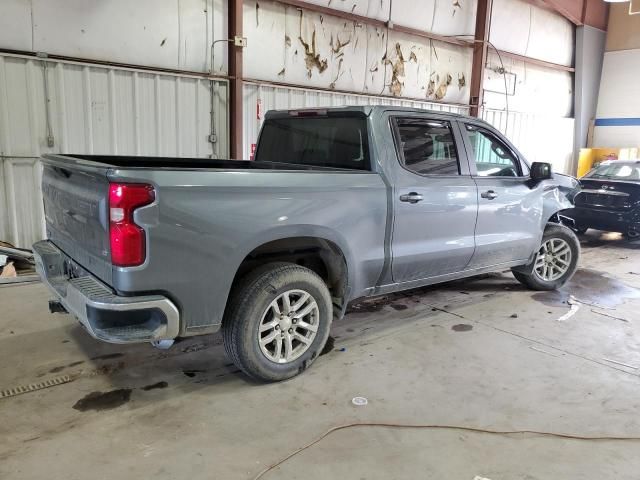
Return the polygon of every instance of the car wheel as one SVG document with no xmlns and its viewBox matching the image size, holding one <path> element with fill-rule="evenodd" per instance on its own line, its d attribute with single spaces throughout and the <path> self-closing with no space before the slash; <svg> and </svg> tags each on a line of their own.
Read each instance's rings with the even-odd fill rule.
<svg viewBox="0 0 640 480">
<path fill-rule="evenodd" d="M 530 273 L 524 273 L 513 269 L 514 278 L 532 290 L 554 290 L 563 286 L 573 275 L 576 271 L 580 255 L 580 246 L 579 241 L 571 229 L 562 225 L 554 224 L 548 224 L 543 236 L 541 245 L 533 262 Z"/>
<path fill-rule="evenodd" d="M 281 381 L 292 377 L 306 370 L 319 355 L 327 340 L 333 315 L 330 293 L 324 281 L 313 271 L 295 264 L 287 263 L 271 263 L 263 266 L 248 274 L 236 287 L 223 321 L 223 339 L 226 353 L 238 368 L 251 377 L 264 381 Z"/>
<path fill-rule="evenodd" d="M 632 240 L 637 240 L 639 237 L 640 239 L 640 231 L 635 229 L 629 229 L 625 235 L 627 239 Z"/>
</svg>

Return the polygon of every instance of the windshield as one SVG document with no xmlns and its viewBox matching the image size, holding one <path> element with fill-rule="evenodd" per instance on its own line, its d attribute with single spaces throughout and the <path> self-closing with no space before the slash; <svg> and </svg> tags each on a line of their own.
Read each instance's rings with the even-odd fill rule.
<svg viewBox="0 0 640 480">
<path fill-rule="evenodd" d="M 640 181 L 640 163 L 631 164 L 625 163 L 626 164 L 607 163 L 599 166 L 585 175 L 586 178 L 608 178 L 617 180 Z"/>
<path fill-rule="evenodd" d="M 304 165 L 349 169 L 370 170 L 370 165 L 367 140 L 366 117 L 291 117 L 267 120 L 262 130 L 256 154 L 255 161 L 260 162 L 280 162 Z"/>
</svg>

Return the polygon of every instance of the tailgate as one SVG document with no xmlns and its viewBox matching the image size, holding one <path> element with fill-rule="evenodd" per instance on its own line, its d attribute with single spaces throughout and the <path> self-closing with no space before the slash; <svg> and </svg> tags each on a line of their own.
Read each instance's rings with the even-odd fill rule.
<svg viewBox="0 0 640 480">
<path fill-rule="evenodd" d="M 108 194 L 109 184 L 106 176 L 107 166 L 89 166 L 78 163 L 58 161 L 50 158 L 44 161 L 42 186 L 44 203 L 46 227 L 48 239 L 76 262 L 107 284 L 111 284 L 112 271 L 111 266 L 107 211 L 108 213 Z"/>
</svg>

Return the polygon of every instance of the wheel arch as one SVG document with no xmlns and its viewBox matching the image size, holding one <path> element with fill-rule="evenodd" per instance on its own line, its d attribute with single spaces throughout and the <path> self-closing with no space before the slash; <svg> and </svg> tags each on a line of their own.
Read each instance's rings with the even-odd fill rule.
<svg viewBox="0 0 640 480">
<path fill-rule="evenodd" d="M 269 232 L 244 247 L 241 251 L 248 252 L 237 264 L 231 288 L 230 295 L 240 279 L 244 277 L 247 273 L 267 263 L 276 262 L 288 262 L 297 264 L 310 269 L 319 275 L 326 283 L 332 296 L 334 303 L 338 308 L 337 312 L 342 312 L 350 298 L 351 287 L 355 282 L 352 256 L 346 241 L 337 234 L 328 229 L 320 228 L 284 228 Z"/>
</svg>

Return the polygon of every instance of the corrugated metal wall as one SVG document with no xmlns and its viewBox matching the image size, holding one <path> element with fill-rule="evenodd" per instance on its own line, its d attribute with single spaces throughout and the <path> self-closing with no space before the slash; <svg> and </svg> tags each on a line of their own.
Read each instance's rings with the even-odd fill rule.
<svg viewBox="0 0 640 480">
<path fill-rule="evenodd" d="M 245 82 L 244 87 L 243 109 L 244 129 L 243 134 L 244 158 L 250 158 L 252 145 L 256 143 L 262 120 L 258 117 L 260 112 L 264 113 L 270 110 L 344 106 L 349 105 L 393 105 L 468 114 L 468 107 L 389 97 L 371 96 L 284 86 Z"/>
<path fill-rule="evenodd" d="M 573 153 L 574 127 L 574 119 L 516 112 L 507 113 L 506 111 L 485 109 L 483 113 L 483 119 L 492 125 L 508 137 L 515 146 L 524 154 L 528 161 L 533 162 L 538 161 L 552 163 L 554 171 L 562 173 L 571 173 L 571 161 Z"/>
<path fill-rule="evenodd" d="M 44 236 L 40 185 L 40 168 L 37 158 L 44 153 L 112 154 L 129 155 L 158 155 L 188 157 L 228 156 L 227 82 L 203 77 L 170 74 L 59 61 L 46 61 L 29 57 L 0 54 L 0 201 L 0 238 L 21 246 L 27 246 Z M 210 143 L 210 134 L 216 134 L 217 143 Z"/>
</svg>

